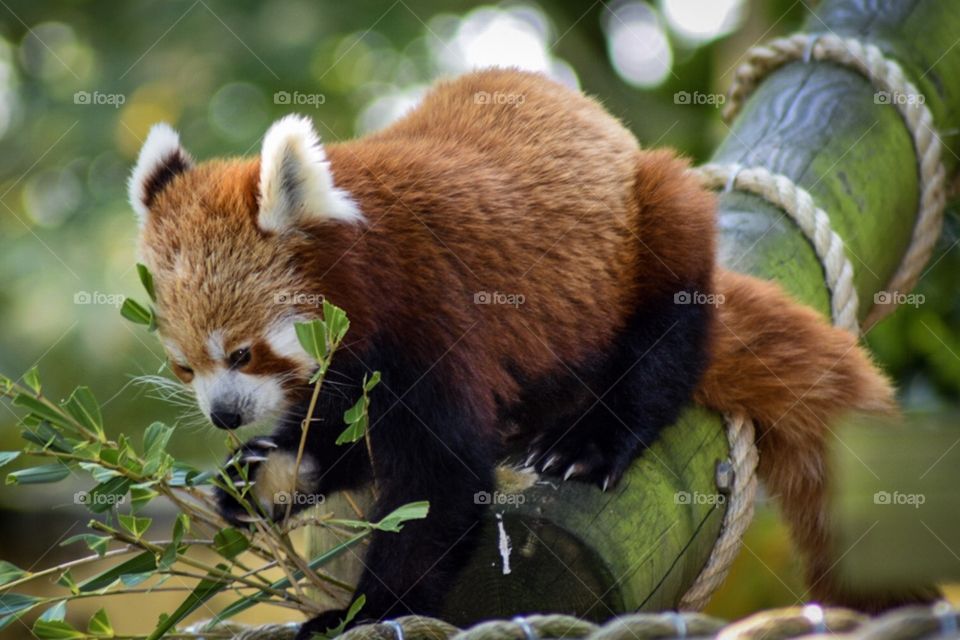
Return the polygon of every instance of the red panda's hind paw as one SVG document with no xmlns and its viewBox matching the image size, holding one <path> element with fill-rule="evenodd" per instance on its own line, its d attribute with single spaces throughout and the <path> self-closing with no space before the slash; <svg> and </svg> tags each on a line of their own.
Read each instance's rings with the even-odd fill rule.
<svg viewBox="0 0 960 640">
<path fill-rule="evenodd" d="M 605 491 L 617 485 L 636 455 L 638 447 L 634 439 L 627 434 L 633 442 L 626 442 L 617 437 L 619 430 L 601 436 L 576 426 L 554 439 L 549 436 L 542 436 L 536 439 L 530 449 L 523 466 L 531 467 L 539 474 L 595 484 Z"/>
</svg>

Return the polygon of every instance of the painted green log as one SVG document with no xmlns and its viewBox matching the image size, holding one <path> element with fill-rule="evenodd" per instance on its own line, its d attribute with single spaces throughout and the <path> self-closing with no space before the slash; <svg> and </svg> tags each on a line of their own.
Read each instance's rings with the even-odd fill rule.
<svg viewBox="0 0 960 640">
<path fill-rule="evenodd" d="M 720 417 L 693 407 L 632 468 L 616 491 L 606 494 L 584 484 L 539 482 L 505 471 L 472 563 L 448 598 L 444 618 L 456 624 L 535 611 L 564 611 L 590 619 L 604 619 L 620 611 L 672 609 L 691 585 L 711 553 L 725 512 L 722 501 L 709 498 L 718 495 L 715 468 L 729 454 Z M 772 73 L 752 96 L 711 161 L 764 167 L 787 176 L 812 193 L 846 243 L 855 269 L 862 318 L 899 263 L 911 235 L 918 201 L 918 174 L 912 142 L 895 107 L 875 101 L 875 89 L 857 73 L 829 63 L 793 63 Z M 807 20 L 808 32 L 831 32 L 873 43 L 901 64 L 909 79 L 923 91 L 941 132 L 960 128 L 960 6 L 935 0 L 827 0 Z M 720 197 L 721 260 L 727 268 L 778 281 L 794 297 L 828 315 L 830 306 L 823 271 L 808 240 L 780 210 L 749 194 L 731 193 Z M 359 572 L 358 557 L 344 559 L 337 574 Z M 312 541 L 315 548 L 327 548 L 332 542 L 325 532 Z M 954 169 L 957 156 L 947 147 L 944 152 L 947 169 Z"/>
</svg>

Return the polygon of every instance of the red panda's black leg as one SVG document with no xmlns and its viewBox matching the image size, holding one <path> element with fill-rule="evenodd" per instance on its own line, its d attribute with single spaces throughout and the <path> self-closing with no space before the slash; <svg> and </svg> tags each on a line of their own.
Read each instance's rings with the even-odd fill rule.
<svg viewBox="0 0 960 640">
<path fill-rule="evenodd" d="M 684 406 L 690 401 L 707 361 L 708 336 L 712 307 L 683 296 L 671 295 L 655 305 L 646 304 L 636 312 L 604 357 L 591 366 L 570 367 L 573 384 L 587 389 L 582 407 L 558 417 L 553 425 L 546 425 L 533 440 L 526 461 L 540 473 L 595 483 L 606 489 L 616 483 L 639 452 L 654 442 L 662 429 L 675 422 Z"/>
<path fill-rule="evenodd" d="M 407 503 L 429 501 L 429 510 L 426 519 L 407 521 L 400 532 L 375 532 L 363 560 L 364 569 L 355 593 L 365 597 L 365 604 L 357 620 L 381 620 L 409 614 L 437 615 L 456 575 L 470 556 L 487 500 L 478 499 L 478 492 L 492 492 L 496 456 L 493 424 L 485 425 L 471 409 L 470 391 L 447 384 L 448 377 L 439 366 L 433 369 L 402 364 L 402 355 L 389 358 L 383 353 L 369 359 L 372 367 L 383 371 L 382 383 L 372 391 L 369 427 L 377 501 L 374 509 L 366 518 L 375 522 Z M 300 638 L 336 625 L 343 611 L 324 612 L 304 626 Z"/>
</svg>

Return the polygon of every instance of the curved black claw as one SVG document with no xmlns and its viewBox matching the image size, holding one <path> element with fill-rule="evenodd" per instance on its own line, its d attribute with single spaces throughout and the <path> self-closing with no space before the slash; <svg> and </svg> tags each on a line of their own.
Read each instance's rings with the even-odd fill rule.
<svg viewBox="0 0 960 640">
<path fill-rule="evenodd" d="M 524 466 L 533 467 L 538 474 L 558 477 L 564 480 L 575 480 L 595 484 L 605 491 L 615 486 L 620 480 L 642 445 L 638 438 L 625 431 L 617 430 L 598 433 L 591 430 L 575 427 L 565 432 L 544 434 L 536 438 L 530 448 Z"/>
<path fill-rule="evenodd" d="M 257 472 L 261 465 L 268 460 L 270 453 L 277 448 L 277 444 L 270 438 L 258 437 L 247 442 L 229 456 L 223 467 L 226 474 L 236 491 L 244 500 L 245 504 L 239 501 L 236 496 L 219 486 L 214 488 L 214 497 L 220 514 L 226 521 L 235 526 L 248 526 L 257 519 L 266 517 L 262 512 L 262 508 L 253 496 L 251 491 L 256 482 Z"/>
</svg>

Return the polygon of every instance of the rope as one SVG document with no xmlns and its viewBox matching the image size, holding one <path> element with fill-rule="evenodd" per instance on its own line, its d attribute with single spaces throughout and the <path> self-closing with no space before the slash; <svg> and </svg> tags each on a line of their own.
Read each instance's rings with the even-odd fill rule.
<svg viewBox="0 0 960 640">
<path fill-rule="evenodd" d="M 801 34 L 778 39 L 747 51 L 746 60 L 736 69 L 723 116 L 729 121 L 735 116 L 763 78 L 775 69 L 795 60 L 832 62 L 859 72 L 898 110 L 912 139 L 918 161 L 920 194 L 916 220 L 910 244 L 887 287 L 889 292 L 906 293 L 915 285 L 931 255 L 942 227 L 945 198 L 945 170 L 942 160 L 941 142 L 935 131 L 933 115 L 916 86 L 908 80 L 899 64 L 885 56 L 877 46 L 850 38 L 842 38 L 834 34 Z M 901 295 L 886 296 L 886 301 L 874 305 L 867 317 L 867 324 L 874 324 L 894 310 Z"/>
<path fill-rule="evenodd" d="M 698 611 L 704 608 L 712 595 L 725 578 L 742 545 L 742 537 L 752 520 L 758 481 L 755 473 L 759 458 L 754 435 L 754 425 L 747 416 L 725 416 L 733 475 L 733 483 L 720 532 L 706 564 L 691 587 L 686 591 L 679 604 L 679 609 Z"/>
<path fill-rule="evenodd" d="M 772 173 L 763 167 L 742 168 L 738 165 L 707 164 L 695 170 L 708 188 L 736 189 L 758 195 L 787 213 L 795 222 L 812 244 L 825 272 L 827 285 L 831 293 L 832 316 L 834 324 L 859 335 L 858 312 L 858 298 L 853 281 L 854 269 L 845 252 L 843 239 L 831 228 L 829 217 L 824 210 L 816 206 L 811 195 L 786 176 Z"/>
<path fill-rule="evenodd" d="M 914 640 L 920 638 L 957 638 L 960 634 L 960 615 L 949 603 L 944 602 L 931 606 L 909 606 L 890 611 L 873 619 L 852 610 L 813 605 L 775 609 L 758 613 L 728 625 L 722 620 L 697 613 L 632 614 L 615 618 L 600 626 L 569 615 L 537 615 L 485 622 L 463 629 L 438 619 L 419 616 L 400 617 L 390 624 L 380 623 L 357 626 L 341 635 L 342 640 L 476 640 L 547 640 L 564 638 L 570 640 L 759 640 L 822 637 L 841 637 L 845 640 Z M 232 623 L 218 626 L 218 630 L 227 629 L 236 633 L 235 638 L 246 640 L 290 640 L 296 630 L 296 625 L 272 625 L 248 627 Z"/>
<path fill-rule="evenodd" d="M 747 51 L 745 61 L 736 70 L 723 116 L 729 121 L 737 115 L 745 101 L 766 75 L 792 61 L 830 61 L 852 69 L 862 75 L 897 108 L 911 137 L 918 159 L 920 194 L 917 216 L 910 244 L 887 288 L 892 293 L 906 293 L 914 286 L 931 255 L 941 229 L 945 202 L 945 169 L 942 162 L 940 141 L 934 130 L 932 114 L 915 85 L 907 80 L 899 64 L 885 57 L 879 47 L 831 34 L 796 34 Z M 831 294 L 832 323 L 859 336 L 858 297 L 853 280 L 854 270 L 842 239 L 832 228 L 828 214 L 816 205 L 811 194 L 784 175 L 773 173 L 762 167 L 745 168 L 735 164 L 708 164 L 694 170 L 708 188 L 730 190 L 736 189 L 758 195 L 784 211 L 799 227 L 811 243 L 824 269 L 826 283 Z M 680 602 L 681 609 L 701 609 L 725 577 L 742 544 L 741 537 L 752 519 L 756 484 L 755 472 L 758 456 L 753 436 L 753 427 L 748 418 L 733 419 L 726 416 L 732 458 L 737 461 L 735 450 L 739 451 L 741 468 L 735 474 L 735 483 L 719 537 L 704 568 Z M 869 324 L 875 323 L 895 308 L 902 296 L 892 295 L 876 301 L 867 318 Z"/>
</svg>

